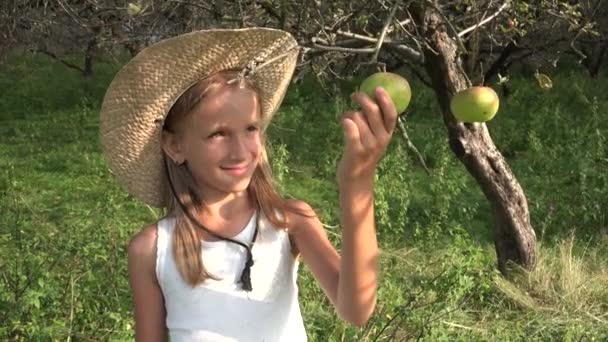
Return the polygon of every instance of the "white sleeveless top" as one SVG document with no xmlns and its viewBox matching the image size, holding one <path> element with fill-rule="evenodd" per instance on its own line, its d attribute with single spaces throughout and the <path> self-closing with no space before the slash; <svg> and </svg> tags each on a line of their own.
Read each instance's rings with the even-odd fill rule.
<svg viewBox="0 0 608 342">
<path fill-rule="evenodd" d="M 292 255 L 290 241 L 286 231 L 274 228 L 263 214 L 259 220 L 258 235 L 252 249 L 254 264 L 251 269 L 252 292 L 243 291 L 238 282 L 246 260 L 246 249 L 238 245 L 227 241 L 202 242 L 202 253 L 204 265 L 211 274 L 222 279 L 218 280 L 210 279 L 193 288 L 183 280 L 174 261 L 172 250 L 172 235 L 175 224 L 175 218 L 164 218 L 157 223 L 158 231 L 156 273 L 165 301 L 166 315 L 166 324 L 171 342 L 198 341 L 260 341 L 271 342 L 276 341 L 303 342 L 307 340 L 298 300 L 297 274 L 299 263 Z M 252 240 L 257 216 L 254 214 L 244 229 L 234 238 L 249 245 Z"/>
</svg>

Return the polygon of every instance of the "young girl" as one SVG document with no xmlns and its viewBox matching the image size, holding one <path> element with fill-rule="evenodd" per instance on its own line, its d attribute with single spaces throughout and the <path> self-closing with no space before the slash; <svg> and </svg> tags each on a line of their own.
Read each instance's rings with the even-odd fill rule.
<svg viewBox="0 0 608 342">
<path fill-rule="evenodd" d="M 131 194 L 148 204 L 167 209 L 165 217 L 140 231 L 128 245 L 129 280 L 133 293 L 137 341 L 265 341 L 307 341 L 298 301 L 297 272 L 300 259 L 306 264 L 342 319 L 358 326 L 364 325 L 372 313 L 376 302 L 377 248 L 373 207 L 373 179 L 376 166 L 383 154 L 394 130 L 397 113 L 388 95 L 381 88 L 376 91 L 377 102 L 359 91 L 352 96 L 362 110 L 344 113 L 342 120 L 345 142 L 343 155 L 337 168 L 342 236 L 341 254 L 331 245 L 320 221 L 307 202 L 283 199 L 274 187 L 265 150 L 264 132 L 272 116 L 280 105 L 296 65 L 299 47 L 291 35 L 279 30 L 253 28 L 234 30 L 215 30 L 194 32 L 154 44 L 140 53 L 119 72 L 107 91 L 102 108 L 100 128 L 103 148 L 111 170 Z"/>
</svg>

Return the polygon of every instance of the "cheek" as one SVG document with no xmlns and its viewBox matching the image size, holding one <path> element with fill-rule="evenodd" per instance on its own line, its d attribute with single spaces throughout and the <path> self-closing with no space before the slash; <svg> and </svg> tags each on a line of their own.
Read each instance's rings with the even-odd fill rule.
<svg viewBox="0 0 608 342">
<path fill-rule="evenodd" d="M 197 138 L 190 141 L 190 144 L 187 145 L 187 155 L 191 162 L 197 162 L 206 163 L 214 160 L 220 158 L 221 154 L 224 149 L 224 147 L 218 144 L 212 144 L 207 142 L 200 138 Z"/>
<path fill-rule="evenodd" d="M 261 155 L 262 149 L 262 142 L 259 134 L 256 134 L 252 136 L 249 144 L 251 153 L 252 153 L 259 157 Z"/>
</svg>

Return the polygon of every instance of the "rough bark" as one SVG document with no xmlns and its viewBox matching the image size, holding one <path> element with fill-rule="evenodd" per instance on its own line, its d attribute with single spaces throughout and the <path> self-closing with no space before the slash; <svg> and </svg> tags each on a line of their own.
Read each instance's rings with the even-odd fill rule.
<svg viewBox="0 0 608 342">
<path fill-rule="evenodd" d="M 468 124 L 456 122 L 450 110 L 449 104 L 453 94 L 471 85 L 462 67 L 457 47 L 457 42 L 451 38 L 442 16 L 432 6 L 414 11 L 416 20 L 423 29 L 429 46 L 425 50 L 425 68 L 430 77 L 442 111 L 444 122 L 447 128 L 451 149 L 478 183 L 491 204 L 494 220 L 494 237 L 499 269 L 505 274 L 509 261 L 531 270 L 535 262 L 535 234 L 530 222 L 530 217 L 525 193 L 502 155 L 495 145 L 485 124 L 480 123 Z"/>
</svg>

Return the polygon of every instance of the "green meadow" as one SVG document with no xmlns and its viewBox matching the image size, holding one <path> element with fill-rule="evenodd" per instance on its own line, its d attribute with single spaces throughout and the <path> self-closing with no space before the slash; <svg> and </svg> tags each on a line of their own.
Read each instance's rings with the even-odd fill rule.
<svg viewBox="0 0 608 342">
<path fill-rule="evenodd" d="M 378 168 L 375 191 L 377 227 L 381 253 L 381 271 L 376 312 L 365 328 L 355 328 L 342 323 L 305 266 L 301 267 L 299 281 L 301 306 L 310 341 L 579 341 L 608 340 L 608 96 L 608 74 L 593 80 L 575 69 L 565 67 L 552 73 L 554 88 L 542 91 L 531 74 L 521 73 L 510 76 L 511 96 L 502 99 L 498 114 L 488 125 L 492 136 L 526 192 L 532 221 L 538 240 L 538 265 L 531 273 L 516 268 L 505 278 L 496 269 L 490 207 L 477 184 L 448 148 L 446 134 L 433 91 L 409 76 L 413 91 L 412 101 L 404 122 L 409 138 L 424 158 L 429 175 L 397 130 L 387 153 Z M 157 220 L 163 213 L 129 197 L 114 180 L 102 157 L 98 133 L 98 113 L 105 89 L 120 65 L 98 60 L 93 79 L 84 80 L 80 75 L 41 56 L 16 55 L 0 67 L 0 341 L 82 341 L 133 340 L 132 304 L 126 275 L 126 249 L 130 238 L 143 226 Z M 340 113 L 353 107 L 348 98 L 358 80 L 325 87 L 310 78 L 292 86 L 268 132 L 269 152 L 278 186 L 285 195 L 305 200 L 315 207 L 331 239 L 339 249 L 338 204 L 335 170 L 342 149 L 342 134 L 338 119 Z"/>
</svg>

